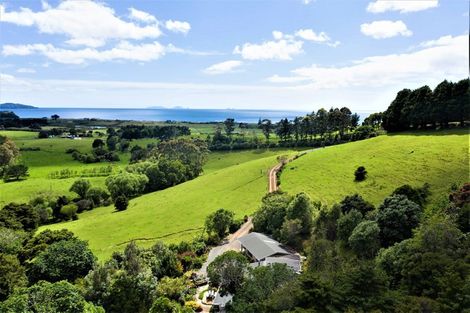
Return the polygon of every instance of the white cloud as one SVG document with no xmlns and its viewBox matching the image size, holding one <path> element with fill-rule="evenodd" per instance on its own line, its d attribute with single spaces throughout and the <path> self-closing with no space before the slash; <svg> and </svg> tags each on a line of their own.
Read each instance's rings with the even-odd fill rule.
<svg viewBox="0 0 470 313">
<path fill-rule="evenodd" d="M 337 89 L 362 86 L 366 87 L 397 86 L 408 87 L 412 85 L 419 85 L 436 83 L 444 79 L 457 80 L 468 76 L 468 35 L 452 37 L 446 36 L 435 41 L 441 43 L 437 45 L 425 44 L 426 48 L 409 53 L 367 57 L 355 62 L 351 65 L 342 67 L 326 67 L 315 65 L 296 69 L 292 71 L 292 76 L 283 77 L 278 75 L 268 78 L 270 82 L 284 83 L 289 82 L 306 82 L 305 88 L 320 89 L 326 88 L 331 89 Z"/>
<path fill-rule="evenodd" d="M 241 55 L 243 59 L 252 60 L 291 60 L 293 56 L 297 55 L 303 52 L 302 46 L 304 45 L 302 41 L 282 39 L 277 41 L 266 41 L 260 44 L 246 43 L 241 46 L 237 45 L 234 49 L 233 53 Z"/>
<path fill-rule="evenodd" d="M 146 12 L 138 10 L 134 8 L 129 8 L 129 13 L 130 11 L 129 17 L 134 20 L 146 23 L 156 23 L 157 21 L 156 17 Z"/>
<path fill-rule="evenodd" d="M 136 45 L 125 41 L 121 41 L 113 48 L 101 50 L 94 48 L 87 48 L 74 50 L 59 48 L 51 44 L 38 44 L 16 45 L 4 45 L 2 51 L 2 56 L 24 56 L 36 54 L 42 55 L 56 62 L 66 64 L 83 64 L 89 61 L 108 62 L 106 61 L 122 60 L 146 62 L 156 60 L 168 53 L 174 53 L 199 56 L 222 55 L 218 52 L 206 51 L 198 51 L 179 48 L 171 44 L 164 46 L 157 42 Z M 45 63 L 46 68 L 51 63 Z"/>
<path fill-rule="evenodd" d="M 188 55 L 201 56 L 223 55 L 223 53 L 216 51 L 202 51 L 187 49 L 177 47 L 172 44 L 168 44 L 166 48 L 166 52 L 171 53 L 175 53 Z"/>
<path fill-rule="evenodd" d="M 113 9 L 100 2 L 96 2 L 88 0 L 77 1 L 71 0 L 66 0 L 59 3 L 57 7 L 53 8 L 48 5 L 43 5 L 43 11 L 34 12 L 28 8 L 22 8 L 18 11 L 6 12 L 4 7 L 0 4 L 0 22 L 11 23 L 22 26 L 35 26 L 41 33 L 52 34 L 61 34 L 66 36 L 70 39 L 66 42 L 72 45 L 83 45 L 96 48 L 105 44 L 109 40 L 123 40 L 128 39 L 141 40 L 147 38 L 155 38 L 160 36 L 161 32 L 157 23 L 149 25 L 142 26 L 123 20 L 116 15 Z"/>
<path fill-rule="evenodd" d="M 179 32 L 185 34 L 186 34 L 190 31 L 191 27 L 189 23 L 188 22 L 184 22 L 178 21 L 169 20 L 165 22 L 165 27 L 169 30 L 173 32 Z"/>
<path fill-rule="evenodd" d="M 367 11 L 373 13 L 382 13 L 388 11 L 398 11 L 401 13 L 415 12 L 437 7 L 439 0 L 377 0 L 374 2 L 369 3 L 367 7 Z"/>
<path fill-rule="evenodd" d="M 260 44 L 246 43 L 242 45 L 238 45 L 234 48 L 233 53 L 241 55 L 243 59 L 254 60 L 292 60 L 293 56 L 303 53 L 303 49 L 304 41 L 307 41 L 325 44 L 332 47 L 338 46 L 341 42 L 337 41 L 333 42 L 329 36 L 324 32 L 317 33 L 310 29 L 299 29 L 293 34 L 284 34 L 283 32 L 275 30 L 272 33 L 274 40 L 269 41 L 265 41 Z"/>
<path fill-rule="evenodd" d="M 413 32 L 409 30 L 404 22 L 400 21 L 393 21 L 383 20 L 381 21 L 375 21 L 371 23 L 365 23 L 360 26 L 361 31 L 364 35 L 372 37 L 375 39 L 381 39 L 394 37 L 399 35 L 406 36 L 411 36 Z"/>
<path fill-rule="evenodd" d="M 278 31 L 273 31 L 272 34 L 275 40 L 279 40 L 283 38 L 284 34 L 282 32 Z"/>
<path fill-rule="evenodd" d="M 243 63 L 242 61 L 234 60 L 230 60 L 224 62 L 218 63 L 208 67 L 203 72 L 207 74 L 213 75 L 227 73 L 232 72 L 236 69 L 240 67 Z"/>
<path fill-rule="evenodd" d="M 426 47 L 443 46 L 451 44 L 453 40 L 455 40 L 453 36 L 449 35 L 445 36 L 443 36 L 435 40 L 431 40 L 423 42 L 418 45 L 421 47 Z"/>
<path fill-rule="evenodd" d="M 76 50 L 71 50 L 59 48 L 49 44 L 15 45 L 4 45 L 2 52 L 3 56 L 41 54 L 58 63 L 71 64 L 82 64 L 89 60 L 102 62 L 116 60 L 147 61 L 156 60 L 165 54 L 165 47 L 156 42 L 138 45 L 134 45 L 126 41 L 122 41 L 113 48 L 105 50 L 98 50 L 94 48 L 88 48 Z"/>
<path fill-rule="evenodd" d="M 296 36 L 304 40 L 319 43 L 323 43 L 329 46 L 333 47 L 337 47 L 340 43 L 339 41 L 335 41 L 333 42 L 329 36 L 324 32 L 317 33 L 311 29 L 300 29 L 295 32 L 295 36 Z"/>
<path fill-rule="evenodd" d="M 311 29 L 301 29 L 297 31 L 296 30 L 295 35 L 305 40 L 317 42 L 323 42 L 330 41 L 330 39 L 328 35 L 324 32 L 316 33 Z"/>
<path fill-rule="evenodd" d="M 17 72 L 20 73 L 29 73 L 31 74 L 36 73 L 36 70 L 35 70 L 31 68 L 21 68 L 17 69 Z"/>
</svg>

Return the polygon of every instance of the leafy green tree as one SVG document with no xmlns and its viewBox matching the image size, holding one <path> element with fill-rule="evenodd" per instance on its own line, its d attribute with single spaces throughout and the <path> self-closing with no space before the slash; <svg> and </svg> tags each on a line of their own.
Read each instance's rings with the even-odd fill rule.
<svg viewBox="0 0 470 313">
<path fill-rule="evenodd" d="M 209 235 L 213 234 L 217 236 L 221 240 L 227 233 L 231 224 L 233 223 L 234 213 L 230 211 L 223 209 L 218 209 L 217 211 L 211 214 L 206 217 L 205 226 L 206 230 Z"/>
<path fill-rule="evenodd" d="M 355 181 L 361 181 L 365 180 L 367 176 L 367 172 L 364 166 L 359 166 L 354 173 L 355 177 Z"/>
<path fill-rule="evenodd" d="M 114 201 L 114 204 L 116 211 L 123 211 L 127 209 L 129 204 L 129 201 L 127 197 L 123 195 L 119 195 L 121 196 L 116 197 Z"/>
<path fill-rule="evenodd" d="M 380 242 L 379 235 L 380 231 L 379 227 L 375 221 L 363 221 L 356 226 L 348 240 L 349 245 L 355 253 L 359 256 L 367 258 L 371 258 L 375 256 L 380 247 Z"/>
<path fill-rule="evenodd" d="M 429 189 L 430 185 L 426 183 L 422 187 L 418 188 L 414 188 L 407 184 L 403 185 L 399 187 L 393 191 L 392 195 L 403 195 L 407 197 L 407 198 L 422 207 L 426 204 L 427 197 L 428 197 L 430 193 Z"/>
<path fill-rule="evenodd" d="M 19 181 L 17 180 L 24 179 L 29 175 L 27 166 L 23 164 L 13 164 L 15 165 L 10 165 L 5 167 L 4 172 L 4 181 L 7 182 L 14 180 Z"/>
<path fill-rule="evenodd" d="M 12 140 L 4 136 L 0 136 L 0 168 L 4 167 L 4 166 L 12 164 L 20 154 L 19 150 L 15 144 Z"/>
<path fill-rule="evenodd" d="M 110 135 L 107 137 L 106 144 L 107 146 L 109 151 L 115 151 L 118 143 L 119 141 L 119 137 L 114 135 Z"/>
<path fill-rule="evenodd" d="M 150 267 L 153 275 L 158 278 L 166 277 L 178 277 L 182 275 L 182 267 L 176 253 L 170 249 L 162 242 L 157 242 L 149 251 L 145 251 L 145 254 L 142 256 L 145 264 Z"/>
<path fill-rule="evenodd" d="M 402 256 L 403 261 L 399 263 L 402 268 L 401 272 L 402 276 L 401 285 L 411 295 L 428 297 L 437 301 L 440 305 L 443 312 L 461 313 L 470 306 L 470 300 L 467 295 L 469 290 L 468 279 L 470 272 L 470 265 L 465 260 L 468 256 L 468 240 L 465 240 L 462 233 L 453 222 L 437 215 L 425 222 L 417 231 L 415 237 L 411 239 L 409 251 Z"/>
<path fill-rule="evenodd" d="M 87 192 L 86 194 L 88 199 L 92 201 L 94 206 L 96 207 L 101 205 L 103 202 L 109 198 L 109 196 L 105 190 L 99 187 L 91 187 Z"/>
<path fill-rule="evenodd" d="M 338 219 L 337 224 L 337 234 L 339 239 L 346 243 L 347 243 L 349 238 L 351 235 L 353 231 L 359 223 L 361 223 L 363 219 L 363 215 L 358 211 L 356 209 L 352 209 L 347 213 L 343 215 Z"/>
<path fill-rule="evenodd" d="M 233 132 L 235 129 L 235 120 L 232 118 L 227 118 L 224 122 L 224 126 L 227 136 L 231 136 Z"/>
<path fill-rule="evenodd" d="M 296 274 L 289 268 L 283 264 L 274 264 L 272 265 L 259 267 L 251 270 L 244 283 L 242 288 L 240 288 L 234 296 L 233 303 L 231 307 L 231 312 L 238 313 L 255 313 L 262 312 L 265 307 L 265 302 L 275 291 L 296 278 Z"/>
<path fill-rule="evenodd" d="M 280 231 L 285 219 L 286 213 L 286 209 L 291 201 L 292 201 L 292 197 L 284 193 L 278 192 L 270 193 L 263 197 L 261 205 L 259 209 L 254 213 L 253 220 L 254 229 L 255 231 L 271 235 L 278 240 L 280 237 Z"/>
<path fill-rule="evenodd" d="M 123 273 L 117 274 L 112 284 L 108 295 L 105 300 L 104 307 L 107 313 L 148 313 L 155 297 L 155 292 L 157 284 L 157 280 L 152 275 L 150 271 L 144 271 L 136 275 L 131 275 L 127 273 Z"/>
<path fill-rule="evenodd" d="M 357 113 L 355 113 L 351 115 L 350 120 L 350 124 L 352 128 L 354 128 L 358 127 L 359 123 L 360 117 Z"/>
<path fill-rule="evenodd" d="M 0 227 L 0 253 L 16 255 L 22 250 L 23 242 L 27 239 L 27 235 L 24 231 L 20 230 L 16 230 L 4 227 Z"/>
<path fill-rule="evenodd" d="M 346 214 L 352 210 L 355 210 L 359 212 L 364 216 L 367 212 L 372 211 L 376 208 L 370 203 L 364 200 L 360 195 L 356 194 L 353 195 L 347 196 L 340 202 L 340 207 L 343 214 Z"/>
<path fill-rule="evenodd" d="M 25 269 L 21 265 L 16 257 L 17 256 L 0 253 L 0 301 L 4 300 L 13 292 L 14 288 L 23 287 L 27 285 L 27 279 L 25 273 Z"/>
<path fill-rule="evenodd" d="M 40 219 L 38 214 L 31 205 L 25 204 L 21 204 L 11 203 L 5 206 L 0 211 L 0 226 L 13 229 L 18 230 L 22 229 L 28 232 L 34 231 L 38 226 Z"/>
<path fill-rule="evenodd" d="M 320 208 L 319 212 L 313 224 L 313 234 L 315 238 L 320 238 L 327 239 L 333 241 L 337 239 L 337 222 L 341 215 L 341 209 L 339 205 L 335 205 L 331 208 L 327 208 L 326 206 Z"/>
<path fill-rule="evenodd" d="M 208 150 L 206 142 L 201 140 L 193 140 L 182 138 L 159 142 L 158 148 L 154 153 L 157 159 L 176 160 L 181 162 L 186 168 L 185 178 L 190 179 L 197 177 L 203 170 L 203 166 L 207 160 Z"/>
<path fill-rule="evenodd" d="M 323 279 L 316 273 L 312 272 L 308 272 L 301 275 L 298 280 L 291 281 L 274 292 L 266 302 L 266 308 L 263 312 L 294 312 L 298 313 L 321 312 L 331 313 L 336 312 L 344 312 L 343 300 L 340 293 L 330 282 Z"/>
<path fill-rule="evenodd" d="M 239 289 L 243 282 L 245 277 L 248 266 L 248 261 L 243 254 L 233 251 L 228 251 L 215 258 L 213 262 L 209 264 L 207 271 L 211 286 L 212 285 L 221 288 L 224 292 L 235 293 Z"/>
<path fill-rule="evenodd" d="M 61 207 L 60 212 L 61 217 L 66 220 L 75 219 L 77 218 L 78 207 L 77 206 L 75 203 L 69 203 L 71 204 L 67 204 Z"/>
<path fill-rule="evenodd" d="M 454 218 L 460 230 L 465 233 L 470 233 L 470 183 L 465 183 L 460 189 L 455 191 L 449 196 L 450 204 L 446 210 L 446 213 L 450 215 L 453 219 Z"/>
<path fill-rule="evenodd" d="M 348 308 L 357 310 L 360 312 L 371 312 L 375 310 L 382 312 L 389 312 L 393 311 L 394 304 L 387 298 L 388 282 L 387 277 L 384 272 L 376 268 L 374 261 L 364 261 L 353 267 L 347 272 L 342 274 L 339 279 L 339 283 L 337 287 L 343 296 L 343 305 Z"/>
<path fill-rule="evenodd" d="M 26 288 L 21 288 L 15 291 L 7 300 L 0 304 L 0 312 L 13 313 L 19 312 L 26 313 L 44 312 L 53 313 L 104 313 L 103 309 L 85 301 L 81 295 L 77 287 L 65 281 L 53 283 L 42 281 L 30 287 Z"/>
<path fill-rule="evenodd" d="M 271 134 L 273 130 L 273 126 L 271 120 L 269 119 L 263 119 L 260 124 L 259 127 L 262 131 L 267 141 L 269 141 L 270 137 Z"/>
<path fill-rule="evenodd" d="M 92 148 L 94 149 L 99 148 L 103 148 L 105 146 L 105 142 L 101 139 L 95 139 L 92 144 Z"/>
<path fill-rule="evenodd" d="M 295 248 L 296 248 L 300 247 L 301 243 L 302 235 L 302 221 L 299 219 L 286 219 L 282 225 L 280 237 L 282 242 Z"/>
<path fill-rule="evenodd" d="M 91 186 L 91 184 L 89 180 L 83 179 L 79 179 L 75 181 L 70 188 L 69 191 L 74 192 L 82 199 L 84 199 L 87 197 L 87 193 Z"/>
<path fill-rule="evenodd" d="M 154 302 L 149 312 L 150 313 L 189 313 L 193 312 L 193 310 L 181 306 L 178 302 L 174 301 L 171 300 L 165 297 L 158 297 Z"/>
<path fill-rule="evenodd" d="M 139 195 L 143 192 L 148 181 L 148 178 L 144 175 L 140 174 L 123 173 L 115 175 L 112 175 L 107 178 L 105 182 L 108 189 L 111 195 L 114 199 L 120 196 L 125 196 L 129 198 Z"/>
<path fill-rule="evenodd" d="M 88 247 L 88 244 L 84 241 L 76 239 L 72 239 L 70 240 L 64 240 L 56 242 L 50 245 L 34 259 L 28 272 L 31 281 L 47 280 L 53 282 L 63 280 L 73 281 L 77 278 L 84 277 L 94 266 L 96 258 Z"/>
<path fill-rule="evenodd" d="M 286 215 L 286 220 L 291 220 L 298 219 L 301 223 L 300 235 L 305 235 L 309 234 L 312 226 L 312 216 L 313 206 L 311 201 L 307 194 L 303 193 L 300 193 L 296 195 L 287 208 Z"/>
<path fill-rule="evenodd" d="M 47 229 L 30 238 L 24 243 L 23 248 L 19 255 L 19 257 L 22 262 L 26 261 L 30 261 L 34 259 L 39 253 L 43 251 L 52 244 L 61 241 L 67 240 L 76 239 L 75 235 L 70 231 L 65 229 L 59 230 L 51 230 Z"/>
<path fill-rule="evenodd" d="M 164 277 L 158 282 L 157 289 L 157 295 L 162 297 L 166 297 L 174 301 L 184 302 L 184 296 L 188 289 L 189 289 L 188 285 L 188 281 L 183 277 L 173 278 L 168 277 Z"/>
<path fill-rule="evenodd" d="M 379 207 L 377 215 L 377 222 L 380 228 L 380 237 L 383 246 L 387 247 L 395 243 L 411 237 L 413 229 L 418 226 L 422 213 L 422 209 L 415 202 L 408 200 L 407 196 L 399 195 L 395 195 L 385 199 L 382 205 Z"/>
</svg>

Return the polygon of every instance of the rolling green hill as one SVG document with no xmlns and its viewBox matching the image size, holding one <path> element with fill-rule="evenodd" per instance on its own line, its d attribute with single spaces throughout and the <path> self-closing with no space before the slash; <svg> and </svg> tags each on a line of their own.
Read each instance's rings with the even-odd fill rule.
<svg viewBox="0 0 470 313">
<path fill-rule="evenodd" d="M 234 211 L 238 219 L 256 210 L 262 197 L 267 191 L 267 170 L 277 163 L 276 156 L 269 156 L 218 170 L 214 170 L 195 179 L 168 189 L 145 195 L 130 201 L 129 209 L 122 212 L 115 212 L 113 207 L 99 208 L 80 214 L 79 220 L 75 221 L 49 225 L 39 230 L 67 228 L 83 239 L 88 240 L 92 250 L 101 260 L 110 256 L 112 252 L 123 248 L 125 243 L 133 239 L 142 245 L 151 245 L 157 240 L 163 240 L 167 242 L 176 242 L 193 238 L 202 228 L 206 216 L 217 209 L 222 208 Z"/>
<path fill-rule="evenodd" d="M 116 173 L 129 163 L 130 153 L 118 153 L 121 160 L 115 163 L 106 163 L 84 164 L 72 159 L 71 155 L 64 152 L 68 149 L 73 148 L 85 153 L 90 153 L 92 143 L 95 138 L 84 138 L 80 140 L 74 140 L 62 138 L 37 139 L 37 132 L 21 131 L 0 131 L 0 135 L 6 136 L 12 139 L 19 148 L 39 148 L 39 151 L 21 151 L 21 159 L 29 168 L 30 177 L 23 181 L 5 183 L 0 180 L 0 207 L 11 202 L 26 202 L 39 193 L 49 193 L 53 195 L 74 195 L 67 190 L 77 178 L 59 179 L 49 179 L 48 177 L 51 172 L 67 169 L 79 171 L 112 165 Z M 217 152 L 209 154 L 209 160 L 203 169 L 206 174 L 226 167 L 261 158 L 281 154 L 288 150 L 275 149 L 271 150 L 256 150 L 233 152 Z M 87 177 L 93 185 L 104 187 L 105 177 Z M 138 144 L 145 147 L 149 143 L 156 141 L 151 139 L 140 139 L 132 141 L 132 145 Z"/>
<path fill-rule="evenodd" d="M 419 186 L 427 182 L 431 185 L 430 206 L 448 192 L 450 187 L 453 183 L 460 184 L 469 180 L 469 139 L 468 128 L 458 130 L 417 132 L 381 136 L 367 140 L 315 150 L 288 164 L 281 175 L 281 189 L 293 194 L 303 191 L 307 192 L 312 199 L 330 205 L 341 200 L 347 195 L 358 193 L 373 204 L 377 205 L 396 188 L 404 184 Z M 368 172 L 368 178 L 362 182 L 354 182 L 354 171 L 361 165 L 365 167 Z"/>
</svg>

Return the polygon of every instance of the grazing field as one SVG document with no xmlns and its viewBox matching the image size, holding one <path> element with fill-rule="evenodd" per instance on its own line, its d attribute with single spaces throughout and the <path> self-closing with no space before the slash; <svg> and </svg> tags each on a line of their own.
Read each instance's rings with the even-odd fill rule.
<svg viewBox="0 0 470 313">
<path fill-rule="evenodd" d="M 67 228 L 83 239 L 88 240 L 92 251 L 102 260 L 108 258 L 112 252 L 123 248 L 125 243 L 131 240 L 135 240 L 142 245 L 150 245 L 159 239 L 168 242 L 177 242 L 193 238 L 196 234 L 201 232 L 206 216 L 217 209 L 222 208 L 234 211 L 238 219 L 256 210 L 262 197 L 267 191 L 267 170 L 277 163 L 276 156 L 270 156 L 217 170 L 213 170 L 195 179 L 165 190 L 159 191 L 131 200 L 128 210 L 121 212 L 115 212 L 113 207 L 99 208 L 80 214 L 79 220 L 40 227 L 40 231 L 46 229 L 58 229 Z M 228 158 L 235 160 L 234 155 Z"/>
<path fill-rule="evenodd" d="M 37 139 L 37 133 L 24 131 L 0 131 L 0 134 L 11 138 L 19 148 L 39 148 L 39 151 L 21 151 L 21 162 L 24 162 L 29 168 L 29 176 L 27 180 L 7 183 L 0 181 L 0 207 L 10 202 L 25 202 L 38 193 L 50 193 L 53 195 L 58 195 L 69 194 L 68 189 L 76 178 L 58 179 L 50 179 L 49 174 L 55 171 L 59 171 L 63 169 L 75 170 L 79 172 L 85 169 L 89 169 L 112 166 L 114 171 L 118 171 L 129 161 L 129 153 L 119 153 L 120 162 L 112 163 L 104 163 L 84 164 L 77 161 L 73 160 L 71 154 L 65 154 L 66 149 L 73 148 L 85 153 L 91 152 L 92 141 L 97 138 L 84 138 L 80 140 L 75 140 L 60 138 Z M 90 181 L 97 186 L 104 186 L 105 177 L 89 177 Z"/>
<path fill-rule="evenodd" d="M 39 148 L 39 151 L 21 151 L 21 159 L 29 168 L 29 176 L 27 180 L 22 181 L 5 183 L 0 180 L 0 207 L 11 202 L 26 202 L 39 193 L 48 193 L 52 195 L 73 195 L 67 190 L 77 178 L 55 179 L 48 178 L 50 173 L 64 169 L 79 171 L 102 168 L 111 165 L 114 172 L 118 172 L 129 163 L 130 153 L 119 153 L 120 162 L 110 163 L 106 162 L 102 163 L 86 164 L 73 160 L 71 155 L 64 152 L 68 149 L 73 148 L 85 153 L 90 153 L 93 140 L 97 138 L 84 138 L 80 140 L 75 140 L 60 138 L 38 139 L 37 132 L 21 131 L 0 131 L 0 134 L 11 138 L 19 148 Z M 292 150 L 274 149 L 272 150 L 255 150 L 231 152 L 215 152 L 210 154 L 204 169 L 205 174 L 230 166 L 261 158 L 287 153 Z M 105 177 L 86 177 L 93 185 L 104 187 Z M 156 141 L 153 139 L 132 140 L 131 146 L 138 145 L 144 147 L 149 143 Z"/>
<path fill-rule="evenodd" d="M 292 194 L 303 191 L 307 192 L 312 199 L 329 205 L 341 201 L 344 196 L 355 193 L 362 195 L 365 199 L 377 205 L 396 188 L 404 184 L 409 184 L 413 186 L 419 186 L 428 182 L 431 186 L 430 206 L 447 194 L 451 185 L 455 183 L 459 185 L 469 180 L 469 138 L 468 129 L 457 129 L 459 130 L 415 132 L 381 136 L 367 140 L 315 150 L 288 164 L 281 175 L 281 189 Z M 358 166 L 365 166 L 369 177 L 363 182 L 354 182 L 354 172 Z"/>
</svg>

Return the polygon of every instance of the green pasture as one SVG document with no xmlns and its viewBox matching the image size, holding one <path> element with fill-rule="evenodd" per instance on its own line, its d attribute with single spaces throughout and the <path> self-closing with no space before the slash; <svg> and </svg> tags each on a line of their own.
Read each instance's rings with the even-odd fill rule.
<svg viewBox="0 0 470 313">
<path fill-rule="evenodd" d="M 141 196 L 130 201 L 129 209 L 122 212 L 116 212 L 112 206 L 103 208 L 99 208 L 80 214 L 78 220 L 40 227 L 40 231 L 46 229 L 58 229 L 67 228 L 83 239 L 87 240 L 94 253 L 102 260 L 108 258 L 114 251 L 122 249 L 127 242 L 135 240 L 141 245 L 145 246 L 153 244 L 158 240 L 163 240 L 167 242 L 178 242 L 184 240 L 189 240 L 202 231 L 205 217 L 212 212 L 220 208 L 224 208 L 235 212 L 237 218 L 253 213 L 258 206 L 262 197 L 267 191 L 267 170 L 278 162 L 275 155 L 242 163 L 238 165 L 229 166 L 230 162 L 226 163 L 226 169 L 213 170 L 195 179 L 168 189 Z M 235 157 L 229 156 L 234 161 Z"/>
<path fill-rule="evenodd" d="M 281 189 L 293 194 L 303 191 L 307 192 L 312 199 L 329 205 L 342 200 L 344 196 L 356 193 L 361 195 L 367 200 L 377 205 L 396 188 L 404 184 L 409 184 L 413 186 L 419 186 L 428 182 L 431 186 L 430 206 L 447 194 L 452 184 L 459 185 L 469 180 L 469 136 L 468 129 L 457 129 L 457 130 L 414 132 L 380 136 L 372 139 L 314 150 L 287 165 L 281 176 Z M 358 166 L 365 166 L 369 177 L 363 182 L 354 182 L 354 172 Z"/>
</svg>

